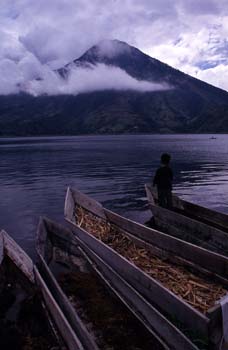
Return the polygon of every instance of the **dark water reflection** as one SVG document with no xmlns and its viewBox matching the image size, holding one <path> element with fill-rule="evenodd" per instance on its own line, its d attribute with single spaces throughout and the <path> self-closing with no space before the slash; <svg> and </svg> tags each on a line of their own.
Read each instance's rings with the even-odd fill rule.
<svg viewBox="0 0 228 350">
<path fill-rule="evenodd" d="M 224 212 L 228 212 L 228 137 L 224 135 L 217 135 L 215 140 L 209 135 L 136 135 L 128 136 L 119 136 L 60 137 L 56 138 L 22 138 L 0 139 L 0 158 L 1 162 L 0 181 L 1 196 L 0 205 L 0 227 L 6 229 L 32 256 L 34 252 L 34 237 L 39 216 L 44 215 L 63 222 L 63 209 L 66 187 L 70 185 L 78 188 L 102 202 L 105 206 L 129 217 L 144 221 L 149 216 L 143 185 L 150 180 L 152 175 L 159 164 L 159 157 L 162 152 L 171 152 L 173 159 L 173 167 L 175 174 L 175 191 L 184 198 Z"/>
</svg>

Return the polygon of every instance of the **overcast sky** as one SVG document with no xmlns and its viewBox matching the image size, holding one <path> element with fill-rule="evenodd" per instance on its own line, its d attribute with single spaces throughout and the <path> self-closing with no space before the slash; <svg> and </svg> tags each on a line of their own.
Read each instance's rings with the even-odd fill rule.
<svg viewBox="0 0 228 350">
<path fill-rule="evenodd" d="M 80 56 L 89 47 L 103 39 L 119 39 L 139 48 L 144 52 L 172 66 L 221 88 L 228 90 L 228 0 L 87 0 L 0 0 L 0 93 L 8 93 L 15 92 L 15 83 L 30 81 L 40 73 L 47 74 L 49 68 L 57 68 Z"/>
</svg>

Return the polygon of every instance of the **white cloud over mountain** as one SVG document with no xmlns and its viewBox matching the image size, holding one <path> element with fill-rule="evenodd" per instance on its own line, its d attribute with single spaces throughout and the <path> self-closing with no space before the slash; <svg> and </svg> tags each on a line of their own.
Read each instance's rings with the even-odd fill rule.
<svg viewBox="0 0 228 350">
<path fill-rule="evenodd" d="M 41 87 L 42 83 L 34 80 L 35 76 L 44 75 L 46 83 L 52 81 L 51 69 L 60 67 L 78 57 L 92 45 L 105 38 L 123 40 L 156 58 L 186 72 L 215 85 L 228 90 L 228 2 L 224 0 L 217 1 L 213 0 L 143 0 L 139 1 L 135 0 L 36 0 L 2 0 L 0 12 L 0 93 L 16 92 L 22 85 L 24 89 L 32 87 L 37 92 Z M 125 85 L 129 84 L 129 78 L 118 73 L 118 84 L 126 79 Z M 52 89 L 48 84 L 46 90 Z M 134 81 L 135 86 L 140 87 Z"/>
<path fill-rule="evenodd" d="M 25 92 L 36 96 L 44 94 L 50 95 L 69 94 L 76 95 L 80 93 L 103 90 L 133 90 L 141 92 L 166 90 L 172 88 L 165 84 L 161 84 L 144 81 L 139 81 L 135 79 L 122 70 L 116 67 L 107 66 L 103 64 L 93 65 L 85 67 L 76 67 L 71 69 L 67 80 L 62 79 L 56 72 L 46 65 L 41 65 L 32 54 L 30 57 L 26 57 L 17 64 L 11 60 L 7 59 L 0 61 L 0 77 L 1 75 L 0 92 L 3 95 L 13 93 Z"/>
<path fill-rule="evenodd" d="M 149 54 L 158 57 L 163 61 L 165 61 L 172 66 L 209 83 L 218 87 L 228 90 L 228 27 L 225 22 L 224 25 L 220 24 L 208 24 L 196 31 L 194 36 L 191 31 L 184 33 L 174 42 L 172 41 L 158 45 L 151 49 L 149 49 Z M 227 18 L 227 24 L 228 22 L 228 16 Z"/>
</svg>

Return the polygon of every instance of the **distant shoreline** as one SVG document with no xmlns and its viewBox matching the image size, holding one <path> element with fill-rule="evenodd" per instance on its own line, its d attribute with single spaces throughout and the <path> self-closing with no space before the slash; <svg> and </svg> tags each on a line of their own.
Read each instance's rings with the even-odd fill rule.
<svg viewBox="0 0 228 350">
<path fill-rule="evenodd" d="M 211 136 L 222 135 L 228 135 L 228 133 L 191 133 L 185 132 L 187 133 L 120 133 L 114 134 L 110 133 L 104 134 L 106 133 L 98 134 L 75 134 L 69 135 L 71 134 L 61 135 L 57 135 L 59 134 L 53 135 L 54 134 L 46 135 L 25 135 L 27 136 L 19 135 L 14 135 L 0 136 L 0 139 L 19 138 L 54 138 L 59 137 L 57 138 L 72 137 L 82 137 L 89 136 L 87 137 L 102 136 L 152 136 L 152 135 L 157 136 L 159 135 L 164 136 L 185 135 L 207 135 Z"/>
</svg>

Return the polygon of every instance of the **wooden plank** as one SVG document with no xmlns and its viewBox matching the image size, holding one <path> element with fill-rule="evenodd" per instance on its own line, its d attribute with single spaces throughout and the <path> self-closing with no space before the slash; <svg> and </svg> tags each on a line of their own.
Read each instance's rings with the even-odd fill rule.
<svg viewBox="0 0 228 350">
<path fill-rule="evenodd" d="M 4 247 L 3 234 L 1 230 L 0 233 L 0 265 L 1 265 L 4 258 Z"/>
<path fill-rule="evenodd" d="M 110 221 L 121 229 L 127 231 L 129 236 L 133 239 L 132 234 L 139 238 L 134 239 L 140 244 L 145 245 L 145 242 L 139 240 L 150 241 L 154 246 L 150 245 L 150 250 L 158 256 L 168 256 L 171 261 L 178 262 L 193 267 L 201 272 L 206 276 L 209 276 L 227 286 L 227 258 L 221 255 L 209 252 L 205 249 L 200 248 L 176 238 L 146 227 L 145 226 L 124 218 L 108 210 L 104 209 L 106 219 Z"/>
<path fill-rule="evenodd" d="M 63 241 L 68 250 L 70 250 L 71 249 L 72 241 L 74 238 L 74 236 L 70 229 L 66 228 L 66 227 L 61 225 L 56 222 L 53 221 L 46 217 L 43 217 L 39 219 L 45 229 L 46 233 L 47 241 L 51 242 L 51 247 L 52 251 L 54 246 L 61 248 L 61 245 L 59 247 L 59 241 L 62 245 Z M 74 248 L 74 254 L 75 256 L 79 256 L 81 255 L 79 251 L 75 245 Z M 39 237 L 39 227 L 37 233 Z M 42 236 L 42 231 L 41 234 Z"/>
<path fill-rule="evenodd" d="M 198 266 L 199 266 L 218 275 L 223 276 L 227 278 L 228 274 L 228 258 L 224 256 L 214 253 L 202 248 L 169 235 L 147 227 L 143 225 L 123 217 L 109 210 L 104 209 L 104 211 L 108 220 L 115 225 L 126 232 L 128 232 L 132 235 L 150 243 L 150 246 L 146 245 L 150 250 L 154 244 L 154 246 L 171 253 L 169 256 L 170 260 L 172 260 L 172 254 L 176 259 L 176 256 L 182 257 L 184 259 L 194 263 L 197 270 Z M 130 238 L 134 239 L 133 237 Z"/>
<path fill-rule="evenodd" d="M 70 187 L 68 187 L 65 199 L 64 211 L 64 215 L 65 217 L 68 216 L 71 220 L 71 221 L 76 223 L 76 219 L 74 213 L 75 209 L 75 205 L 73 196 L 72 191 Z"/>
<path fill-rule="evenodd" d="M 76 244 L 77 238 L 71 233 L 70 232 L 71 238 L 68 237 L 68 232 L 63 228 L 63 232 L 67 234 L 67 239 L 70 239 L 71 244 L 68 244 L 68 242 L 64 236 L 57 233 L 52 232 L 48 231 L 48 236 L 50 233 L 52 237 L 52 241 L 54 245 L 54 249 L 60 249 L 64 254 L 65 258 L 67 261 L 67 263 L 71 262 L 71 266 L 75 264 L 74 260 L 76 260 L 73 258 L 78 258 L 78 252 L 80 252 L 81 259 L 85 261 L 87 264 L 89 263 L 93 271 L 98 275 L 99 279 L 102 279 L 108 286 L 121 300 L 125 305 L 125 302 L 121 296 L 116 294 L 116 289 L 113 289 L 106 278 L 99 272 L 86 253 L 78 246 L 78 241 L 77 243 L 77 247 Z M 160 337 L 158 340 L 164 345 L 164 349 L 170 349 L 161 341 Z M 132 313 L 132 308 L 130 310 Z M 53 227 L 53 223 L 52 221 L 52 225 Z M 76 265 L 78 266 L 77 262 Z M 73 238 L 73 243 L 72 241 Z M 151 333 L 151 328 L 150 331 Z"/>
<path fill-rule="evenodd" d="M 174 212 L 164 208 L 152 205 L 150 205 L 152 211 L 154 215 L 154 219 L 157 226 L 161 221 L 165 226 L 168 233 L 172 234 L 174 228 L 180 232 L 187 233 L 191 236 L 196 237 L 196 239 L 200 239 L 202 243 L 207 243 L 222 251 L 226 252 L 228 255 L 228 236 L 226 233 L 211 226 L 209 226 L 203 223 L 189 218 L 183 215 Z"/>
<path fill-rule="evenodd" d="M 122 229 L 134 235 L 139 237 L 148 242 L 164 250 L 174 254 L 175 261 L 177 256 L 181 257 L 188 260 L 197 266 L 201 267 L 222 277 L 227 277 L 228 273 L 228 258 L 225 257 L 207 250 L 212 248 L 213 246 L 203 242 L 203 249 L 197 246 L 187 242 L 184 242 L 183 239 L 176 238 L 140 224 L 133 221 L 125 218 L 111 211 L 104 208 L 101 213 L 105 215 L 105 218 Z M 179 234 L 178 237 L 183 238 L 183 232 L 178 229 Z M 66 218 L 70 219 L 70 214 L 69 216 L 66 211 Z M 198 243 L 202 242 L 196 237 Z M 170 255 L 170 259 L 172 262 L 172 255 Z M 75 223 L 69 219 L 71 223 Z M 192 237 L 190 235 L 190 240 Z M 99 213 L 95 215 L 99 215 Z"/>
<path fill-rule="evenodd" d="M 1 231 L 0 235 L 2 240 L 1 245 L 2 248 L 4 244 L 4 254 L 9 258 L 8 263 L 13 264 L 17 269 L 15 270 L 20 277 L 20 281 L 23 289 L 24 287 L 27 291 L 27 283 L 29 280 L 29 286 L 32 287 L 31 291 L 36 289 L 38 287 L 42 292 L 42 296 L 44 297 L 43 301 L 48 299 L 47 308 L 51 315 L 58 313 L 56 310 L 56 305 L 52 303 L 50 293 L 47 288 L 45 284 L 37 271 L 37 270 L 32 261 L 29 257 L 22 249 L 5 231 Z M 62 335 L 60 327 L 58 327 L 59 323 L 56 323 L 57 329 L 54 331 Z M 68 348 L 70 350 L 84 350 L 73 346 Z M 49 323 L 50 321 L 49 317 L 46 315 Z M 54 332 L 53 328 L 50 329 Z M 55 317 L 52 318 L 55 319 Z"/>
<path fill-rule="evenodd" d="M 129 283 L 148 300 L 154 305 L 156 305 L 164 312 L 180 320 L 183 324 L 200 332 L 206 336 L 208 336 L 208 318 L 189 305 L 157 281 L 144 273 L 144 272 L 106 245 L 87 232 L 79 228 L 72 225 L 72 232 L 78 237 L 92 250 L 125 279 Z"/>
<path fill-rule="evenodd" d="M 149 203 L 154 204 L 155 204 L 154 196 L 152 194 L 152 190 L 150 185 L 149 184 L 145 184 L 145 189 L 147 197 Z"/>
<path fill-rule="evenodd" d="M 223 277 L 196 264 L 179 256 L 170 253 L 146 242 L 143 240 L 129 233 L 125 234 L 135 243 L 140 247 L 148 250 L 154 255 L 162 259 L 167 259 L 172 263 L 176 265 L 184 266 L 192 268 L 197 272 L 204 275 L 205 277 L 209 277 L 210 278 L 214 281 L 221 284 L 225 287 L 228 288 L 228 281 L 226 277 Z"/>
<path fill-rule="evenodd" d="M 9 257 L 12 261 L 24 274 L 33 284 L 35 280 L 34 278 L 34 274 L 33 269 L 34 265 L 31 259 L 14 240 L 3 230 L 2 232 L 4 245 L 5 254 Z"/>
<path fill-rule="evenodd" d="M 228 215 L 205 207 L 183 200 L 181 200 L 181 205 L 186 213 L 191 215 L 195 215 L 200 219 L 204 219 L 208 221 L 209 223 L 213 224 L 218 225 L 221 230 L 228 230 Z"/>
<path fill-rule="evenodd" d="M 79 256 L 79 251 L 75 250 L 77 254 L 73 255 L 69 255 L 67 251 L 65 249 L 64 251 L 60 248 L 54 245 L 53 246 L 53 253 L 54 251 L 53 259 L 56 263 L 61 264 L 65 266 L 74 266 L 82 272 L 87 272 L 87 264 L 85 260 L 81 257 L 81 253 Z"/>
<path fill-rule="evenodd" d="M 41 217 L 38 224 L 38 227 L 36 237 L 36 248 L 37 250 L 44 258 L 48 263 L 52 260 L 53 256 L 52 243 L 49 236 L 48 238 L 46 229 L 45 222 Z"/>
<path fill-rule="evenodd" d="M 61 310 L 59 306 L 56 302 L 46 285 L 43 280 L 36 267 L 35 266 L 34 271 L 37 285 L 38 285 L 41 291 L 45 304 L 53 319 L 59 331 L 69 350 L 84 350 L 84 348 L 75 334 L 68 321 Z"/>
<path fill-rule="evenodd" d="M 207 276 L 225 285 L 228 283 L 227 278 L 227 258 L 218 254 L 211 255 L 211 253 L 204 249 L 200 248 L 188 243 L 178 239 L 172 237 L 173 240 L 171 246 L 171 250 L 169 243 L 171 237 L 155 230 L 156 233 L 160 234 L 160 237 L 155 237 L 157 238 L 151 241 L 154 243 L 159 242 L 160 247 L 150 245 L 150 247 L 147 246 L 151 252 L 158 256 L 164 256 L 168 257 L 172 261 L 184 265 L 190 266 Z M 120 228 L 130 231 L 130 234 L 128 231 L 128 236 L 132 239 L 136 241 L 132 235 L 132 230 L 136 236 L 142 237 L 141 234 L 140 224 L 132 222 L 131 220 L 128 220 L 127 227 L 122 225 L 123 221 L 126 223 L 126 219 L 108 210 L 104 209 L 106 215 L 106 219 L 112 222 Z M 151 234 L 150 229 L 143 226 L 145 229 L 148 237 L 154 237 Z M 164 245 L 161 238 L 167 239 L 168 248 L 166 247 L 163 251 Z M 146 244 L 138 238 L 137 241 L 142 247 Z M 110 217 L 113 214 L 117 220 L 117 221 Z M 191 257 L 188 261 L 186 258 L 186 255 Z M 132 223 L 135 229 L 135 233 L 132 229 Z M 146 241 L 145 236 L 142 240 Z M 189 254 L 186 254 L 186 249 Z M 174 250 L 172 249 L 174 243 Z M 129 222 L 130 224 L 130 230 L 129 227 Z M 119 218 L 119 222 L 117 222 Z"/>
<path fill-rule="evenodd" d="M 97 215 L 102 218 L 105 219 L 105 215 L 103 210 L 103 206 L 100 203 L 86 195 L 74 189 L 70 188 L 70 191 L 74 200 L 75 205 L 76 203 L 94 214 Z M 69 218 L 68 216 L 67 214 L 67 218 Z"/>
<path fill-rule="evenodd" d="M 196 217 L 196 220 L 204 220 L 208 221 L 208 224 L 215 225 L 221 230 L 228 230 L 228 215 L 196 204 L 190 202 L 182 199 L 176 195 L 174 193 L 173 196 L 173 207 L 183 211 L 188 215 L 192 215 Z M 145 186 L 147 197 L 149 202 L 153 205 L 155 204 L 154 199 L 154 198 L 157 199 L 157 192 L 155 188 L 153 188 L 151 184 L 146 184 Z"/>
<path fill-rule="evenodd" d="M 96 273 L 115 294 L 144 325 L 162 344 L 165 349 L 181 350 L 186 349 L 198 349 L 188 338 L 147 301 L 129 284 L 117 273 L 92 251 L 77 237 L 73 236 L 73 242 L 72 239 L 72 233 L 63 228 L 63 231 L 72 244 L 68 243 L 65 236 L 59 232 L 60 225 L 57 225 L 57 230 L 53 230 L 54 223 L 49 221 L 46 226 L 49 227 L 49 222 L 51 225 L 51 233 L 48 229 L 48 235 L 51 234 L 51 238 L 54 246 L 59 248 L 65 252 L 70 256 L 76 252 L 76 256 L 78 256 L 78 250 L 90 265 Z M 164 340 L 168 344 L 168 348 L 164 343 Z M 83 248 L 84 249 L 78 248 L 76 244 Z M 162 337 L 163 341 L 159 338 Z M 70 257 L 68 260 L 71 261 Z"/>
<path fill-rule="evenodd" d="M 45 315 L 45 317 L 48 321 L 48 324 L 51 332 L 60 349 L 58 350 L 70 350 L 66 348 L 67 345 L 63 338 L 54 321 L 54 319 L 50 311 L 47 307 L 47 305 L 46 305 L 41 291 L 39 291 L 40 293 L 41 298 L 42 296 L 41 305 L 42 309 Z M 37 281 L 36 284 L 37 288 L 39 288 L 38 285 Z M 34 270 L 34 274 L 35 276 L 35 272 Z M 35 278 L 36 280 L 36 275 Z"/>
<path fill-rule="evenodd" d="M 202 238 L 192 234 L 188 232 L 183 232 L 183 229 L 179 229 L 178 225 L 172 226 L 170 224 L 167 230 L 167 223 L 166 223 L 164 218 L 160 219 L 160 217 L 154 217 L 154 221 L 156 222 L 157 229 L 161 230 L 162 233 L 166 232 L 166 233 L 172 237 L 175 237 L 184 241 L 208 250 L 208 251 L 220 254 L 226 256 L 226 254 L 224 250 L 216 247 L 216 246 L 206 242 L 206 241 L 202 240 Z"/>
<path fill-rule="evenodd" d="M 38 252 L 39 262 L 39 269 L 52 294 L 69 322 L 75 333 L 80 340 L 82 344 L 84 349 L 91 350 L 89 349 L 99 350 L 95 342 L 78 315 L 77 312 L 68 299 L 65 294 L 62 290 L 59 285 L 46 263 L 42 256 Z"/>
<path fill-rule="evenodd" d="M 223 286 L 228 288 L 228 282 L 227 275 L 221 276 L 222 275 L 216 273 L 196 264 L 192 261 L 190 259 L 188 260 L 183 257 L 176 255 L 175 255 L 167 250 L 164 250 L 150 243 L 149 243 L 144 239 L 142 239 L 135 235 L 127 231 L 123 231 L 122 229 L 118 227 L 119 232 L 126 235 L 127 236 L 139 247 L 145 249 L 149 251 L 154 255 L 162 259 L 167 259 L 174 264 L 175 264 L 192 268 L 196 271 L 202 274 L 206 277 L 208 277 L 212 279 L 212 280 L 222 284 Z M 208 257 L 210 257 L 211 252 L 209 252 L 205 250 L 206 253 L 208 253 Z M 227 259 L 227 258 L 219 255 L 217 256 L 223 258 Z M 193 250 L 193 254 L 195 253 Z M 210 270 L 213 270 L 213 266 L 212 269 Z M 196 259 L 191 259 L 194 260 Z"/>
<path fill-rule="evenodd" d="M 224 349 L 222 348 L 221 347 L 221 342 L 223 335 L 223 331 L 222 316 L 221 307 L 219 303 L 218 305 L 216 305 L 207 312 L 207 316 L 210 320 L 209 333 L 210 331 L 210 340 L 212 349 Z"/>
<path fill-rule="evenodd" d="M 21 282 L 23 287 L 27 288 L 27 284 L 25 287 L 25 282 L 30 281 L 32 284 L 32 288 L 35 289 L 38 287 L 41 292 L 45 306 L 55 323 L 56 329 L 51 328 L 54 333 L 60 334 L 65 341 L 68 346 L 68 350 L 85 350 L 81 347 L 76 347 L 77 343 L 73 340 L 75 336 L 71 336 L 68 329 L 65 319 L 62 313 L 53 299 L 48 289 L 33 263 L 31 259 L 28 256 L 16 242 L 3 230 L 0 234 L 2 238 L 2 242 L 1 247 L 4 243 L 4 247 L 5 255 L 9 256 L 11 262 L 18 268 L 17 273 L 20 273 Z M 51 321 L 47 314 L 46 314 L 49 324 Z"/>
<path fill-rule="evenodd" d="M 188 350 L 198 349 L 186 336 L 169 321 L 157 310 L 149 303 L 129 284 L 108 265 L 92 251 L 81 241 L 79 244 L 84 247 L 85 251 L 88 253 L 83 255 L 109 287 L 128 308 L 144 325 L 150 332 L 153 330 L 152 334 L 161 342 L 160 336 L 163 339 L 162 344 L 166 350 L 167 346 L 164 342 L 168 343 L 168 348 L 178 350 Z M 91 257 L 93 261 L 90 260 Z M 94 261 L 96 265 L 92 262 Z"/>
</svg>

